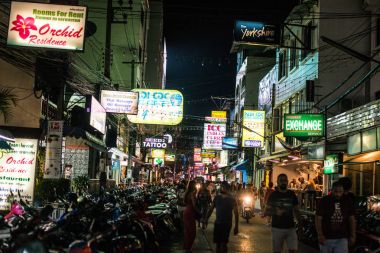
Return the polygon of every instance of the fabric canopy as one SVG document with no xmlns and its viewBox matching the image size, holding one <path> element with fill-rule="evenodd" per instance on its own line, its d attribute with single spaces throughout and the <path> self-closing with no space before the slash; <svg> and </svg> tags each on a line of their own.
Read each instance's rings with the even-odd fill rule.
<svg viewBox="0 0 380 253">
<path fill-rule="evenodd" d="M 250 167 L 249 160 L 244 160 L 244 161 L 233 166 L 232 166 L 231 170 L 237 170 L 244 171 L 242 170 L 248 171 L 246 170 L 250 169 Z"/>
</svg>

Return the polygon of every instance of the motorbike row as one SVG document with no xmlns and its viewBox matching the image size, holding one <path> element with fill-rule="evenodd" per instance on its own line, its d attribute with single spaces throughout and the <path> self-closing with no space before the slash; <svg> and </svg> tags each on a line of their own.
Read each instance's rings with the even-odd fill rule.
<svg viewBox="0 0 380 253">
<path fill-rule="evenodd" d="M 17 252 L 58 252 L 81 253 L 110 252 L 131 252 L 135 253 L 158 252 L 159 244 L 176 232 L 180 224 L 180 218 L 176 206 L 176 192 L 171 186 L 146 186 L 121 190 L 103 191 L 99 194 L 83 194 L 79 196 L 73 192 L 64 197 L 58 197 L 55 204 L 63 208 L 63 213 L 56 219 L 52 219 L 52 212 L 56 209 L 51 205 L 47 205 L 43 208 L 34 208 L 19 196 L 18 200 L 12 200 L 11 212 L 0 218 L 0 253 Z M 12 199 L 16 198 L 11 194 Z"/>
</svg>

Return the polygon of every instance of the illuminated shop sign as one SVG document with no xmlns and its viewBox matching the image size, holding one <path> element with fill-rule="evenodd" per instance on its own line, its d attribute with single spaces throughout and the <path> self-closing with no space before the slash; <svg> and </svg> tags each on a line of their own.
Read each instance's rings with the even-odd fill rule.
<svg viewBox="0 0 380 253">
<path fill-rule="evenodd" d="M 145 138 L 143 142 L 142 141 L 142 146 L 145 148 L 149 148 L 166 149 L 167 147 L 167 143 L 168 145 L 167 139 L 163 137 L 148 137 L 150 138 Z"/>
<path fill-rule="evenodd" d="M 86 99 L 90 102 L 86 102 L 91 106 L 86 106 L 87 108 L 87 112 L 91 113 L 90 114 L 90 118 L 89 122 L 90 126 L 91 126 L 103 134 L 105 133 L 106 119 L 106 112 L 104 108 L 102 106 L 94 97 L 91 96 Z"/>
<path fill-rule="evenodd" d="M 277 26 L 271 25 L 266 24 L 261 22 L 245 21 L 235 21 L 234 38 L 235 42 L 242 42 L 254 44 L 259 45 L 273 45 L 279 43 L 279 30 Z"/>
<path fill-rule="evenodd" d="M 12 150 L 2 150 L 0 153 L 0 210 L 9 210 L 10 204 L 8 198 L 11 190 L 15 195 L 19 191 L 22 199 L 27 200 L 31 203 L 33 203 L 33 197 L 36 166 L 36 159 L 38 140 L 36 139 L 20 139 L 16 138 L 14 142 L 8 142 L 9 146 L 11 146 Z"/>
<path fill-rule="evenodd" d="M 242 143 L 242 147 L 257 147 L 255 148 L 263 147 L 264 143 L 265 115 L 265 111 L 248 110 L 244 110 L 243 113 L 243 124 Z"/>
<path fill-rule="evenodd" d="M 225 111 L 212 111 L 211 113 L 211 117 L 214 118 L 227 118 L 227 112 Z"/>
<path fill-rule="evenodd" d="M 174 162 L 175 160 L 175 154 L 165 154 L 164 160 L 167 161 Z"/>
<path fill-rule="evenodd" d="M 9 20 L 9 24 L 7 41 L 7 45 L 18 46 L 32 47 L 49 48 L 71 50 L 84 50 L 84 39 L 87 7 L 81 6 L 76 6 L 62 5 L 46 4 L 23 2 L 12 2 Z"/>
<path fill-rule="evenodd" d="M 326 174 L 335 174 L 342 173 L 343 153 L 339 153 L 337 154 L 332 154 L 326 155 L 326 159 L 324 161 L 324 168 L 323 173 Z"/>
<path fill-rule="evenodd" d="M 324 114 L 285 114 L 284 119 L 284 137 L 305 137 L 320 136 L 324 136 L 324 132 L 325 128 L 324 123 Z"/>
<path fill-rule="evenodd" d="M 163 149 L 152 149 L 151 154 L 152 157 L 155 158 L 160 158 L 164 159 L 165 157 L 165 150 Z"/>
<path fill-rule="evenodd" d="M 224 136 L 225 138 L 226 132 L 226 124 L 213 124 L 205 123 L 204 126 L 204 134 L 203 145 L 203 149 L 218 150 L 222 150 L 222 140 Z"/>
<path fill-rule="evenodd" d="M 139 92 L 138 111 L 138 115 L 127 115 L 129 121 L 133 123 L 142 124 L 174 125 L 178 124 L 182 121 L 183 115 L 183 96 L 180 91 L 172 90 L 148 89 L 134 89 L 133 91 Z"/>
<path fill-rule="evenodd" d="M 223 118 L 211 117 L 205 117 L 205 121 L 212 123 L 225 123 L 227 122 L 227 118 Z"/>
<path fill-rule="evenodd" d="M 106 112 L 113 113 L 127 114 L 131 114 L 136 115 L 138 112 L 138 93 L 136 92 L 126 92 L 118 91 L 102 90 L 101 93 L 101 105 L 105 108 Z"/>
<path fill-rule="evenodd" d="M 238 147 L 238 138 L 232 137 L 224 137 L 222 140 L 222 149 L 237 149 Z"/>
</svg>

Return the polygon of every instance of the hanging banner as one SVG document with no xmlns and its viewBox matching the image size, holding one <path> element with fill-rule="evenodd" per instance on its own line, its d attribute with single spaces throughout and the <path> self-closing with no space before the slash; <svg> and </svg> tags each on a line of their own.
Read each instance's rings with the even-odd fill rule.
<svg viewBox="0 0 380 253">
<path fill-rule="evenodd" d="M 183 117 L 183 97 L 182 93 L 176 90 L 147 89 L 136 89 L 132 90 L 139 93 L 138 110 L 138 115 L 127 115 L 129 121 L 133 123 L 140 124 L 172 125 L 177 125 L 182 121 Z"/>
<path fill-rule="evenodd" d="M 7 45 L 18 46 L 46 48 L 70 50 L 77 50 L 82 51 L 84 48 L 84 40 L 87 8 L 83 6 L 76 6 L 20 2 L 11 2 L 11 7 L 9 19 L 9 24 L 7 41 Z"/>
<path fill-rule="evenodd" d="M 205 123 L 204 126 L 204 134 L 203 145 L 203 149 L 218 150 L 222 150 L 222 140 L 224 136 L 225 138 L 226 132 L 226 124 L 215 124 Z"/>
<path fill-rule="evenodd" d="M 0 210 L 9 210 L 10 206 L 8 199 L 11 190 L 17 197 L 17 191 L 20 191 L 21 197 L 22 199 L 27 200 L 32 203 L 33 201 L 34 184 L 35 180 L 36 159 L 38 140 L 34 139 L 20 139 L 16 138 L 14 143 L 7 142 L 12 149 L 13 150 L 4 150 L 0 151 Z"/>
<path fill-rule="evenodd" d="M 220 153 L 220 157 L 218 165 L 220 167 L 224 167 L 228 165 L 228 150 L 222 150 Z"/>
<path fill-rule="evenodd" d="M 63 121 L 56 121 L 52 120 L 48 122 L 47 136 L 46 149 L 46 153 L 44 173 L 43 178 L 58 178 L 62 177 L 62 143 L 63 125 Z"/>
<path fill-rule="evenodd" d="M 242 147 L 253 147 L 258 148 L 263 147 L 264 143 L 265 116 L 265 111 L 248 110 L 244 110 L 243 113 L 243 124 L 242 143 Z"/>
</svg>

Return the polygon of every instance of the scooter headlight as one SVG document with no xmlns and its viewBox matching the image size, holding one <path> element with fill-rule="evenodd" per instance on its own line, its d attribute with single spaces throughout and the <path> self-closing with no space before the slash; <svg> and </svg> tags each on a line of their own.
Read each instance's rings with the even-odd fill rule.
<svg viewBox="0 0 380 253">
<path fill-rule="evenodd" d="M 252 197 L 250 196 L 244 196 L 243 199 L 244 203 L 247 204 L 251 204 L 252 202 Z"/>
</svg>

